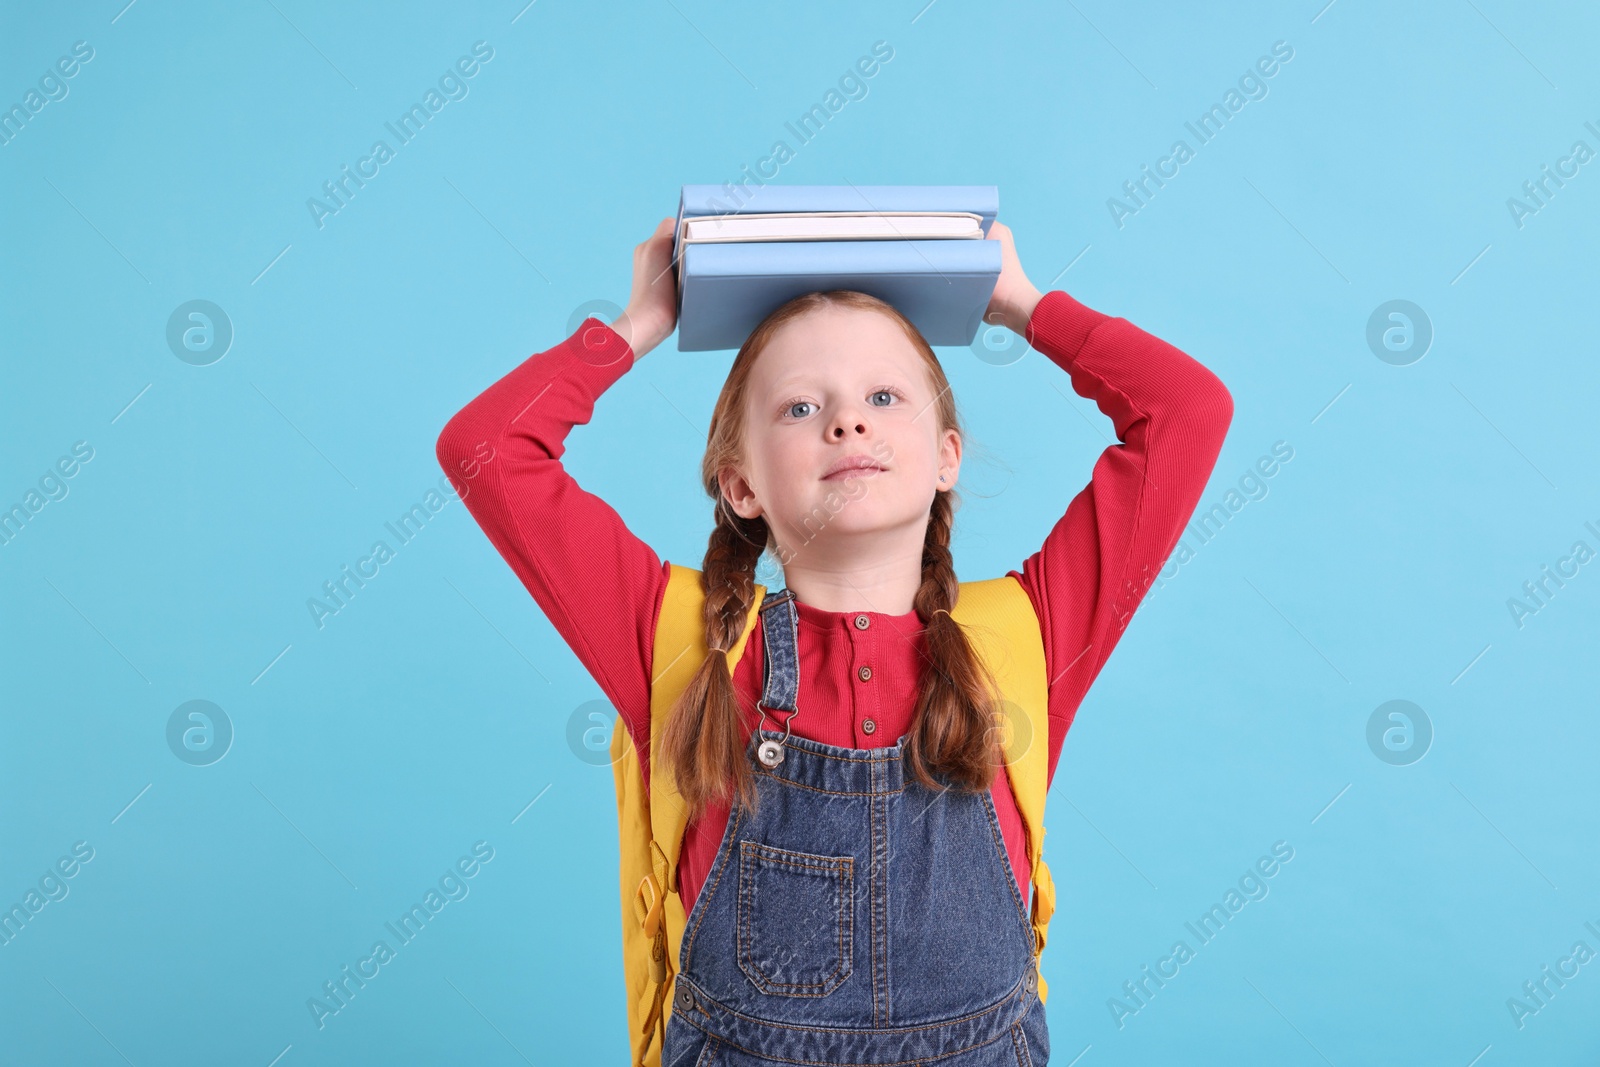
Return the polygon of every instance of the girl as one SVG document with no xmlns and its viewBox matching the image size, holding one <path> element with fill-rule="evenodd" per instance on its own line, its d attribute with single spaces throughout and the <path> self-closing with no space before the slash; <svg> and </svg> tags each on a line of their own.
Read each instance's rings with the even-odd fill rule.
<svg viewBox="0 0 1600 1067">
<path fill-rule="evenodd" d="M 809 293 L 774 311 L 741 346 L 714 410 L 701 475 L 716 517 L 703 565 L 709 654 L 665 726 L 661 751 L 691 812 L 679 862 L 680 893 L 696 936 L 679 977 L 703 1010 L 672 1012 L 661 1063 L 902 1063 L 939 1058 L 948 1067 L 1047 1062 L 1049 1043 L 1042 1004 L 1019 968 L 1029 965 L 1029 861 L 1022 823 L 1000 762 L 984 673 L 951 611 L 958 585 L 949 545 L 964 441 L 949 384 L 931 347 L 893 307 L 863 293 Z M 676 328 L 671 218 L 635 249 L 631 302 L 613 325 L 588 320 L 567 340 L 526 360 L 454 415 L 438 439 L 438 460 L 460 482 L 467 507 L 612 703 L 647 765 L 654 631 L 670 569 L 604 501 L 580 488 L 559 462 L 569 429 L 590 419 L 597 397 Z M 993 223 L 1004 265 L 984 319 L 1020 333 L 1113 421 L 1117 436 L 1038 550 L 1008 574 L 1026 590 L 1041 628 L 1048 670 L 1049 777 L 1077 708 L 1198 503 L 1232 418 L 1232 396 L 1212 373 L 1174 346 L 1057 291 L 1041 294 L 1023 273 L 1009 228 Z M 806 876 L 821 857 L 852 857 L 851 898 L 871 899 L 852 940 L 833 938 L 825 896 L 793 894 L 770 932 L 746 930 L 741 844 Z M 781 559 L 786 588 L 755 628 L 731 678 L 725 653 L 744 631 L 763 550 Z M 774 726 L 766 661 L 775 654 L 795 698 L 778 774 L 751 737 Z M 981 1034 L 969 1020 L 1011 995 L 1020 996 L 1020 1024 L 1008 1034 Z"/>
</svg>

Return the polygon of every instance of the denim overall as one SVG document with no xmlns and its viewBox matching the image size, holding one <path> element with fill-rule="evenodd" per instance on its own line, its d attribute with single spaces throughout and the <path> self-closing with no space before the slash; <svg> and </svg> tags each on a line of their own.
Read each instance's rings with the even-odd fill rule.
<svg viewBox="0 0 1600 1067">
<path fill-rule="evenodd" d="M 735 803 L 716 857 L 686 923 L 662 1054 L 662 1067 L 937 1064 L 941 1067 L 1040 1067 L 1048 1062 L 1049 1040 L 1033 957 L 1033 933 L 1003 841 L 991 794 L 928 789 L 916 780 L 903 761 L 906 734 L 891 747 L 859 749 L 829 745 L 790 734 L 799 688 L 798 617 L 792 592 L 766 597 L 760 610 L 765 662 L 762 710 L 789 712 L 783 732 L 757 728 L 746 750 L 760 800 L 756 814 Z M 777 744 L 782 758 L 772 767 L 760 755 Z"/>
</svg>

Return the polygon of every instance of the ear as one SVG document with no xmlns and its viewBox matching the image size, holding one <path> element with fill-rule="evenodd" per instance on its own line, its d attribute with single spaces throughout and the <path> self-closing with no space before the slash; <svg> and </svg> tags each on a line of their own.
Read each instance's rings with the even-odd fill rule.
<svg viewBox="0 0 1600 1067">
<path fill-rule="evenodd" d="M 753 489 L 743 475 L 734 468 L 725 468 L 718 473 L 719 487 L 723 496 L 736 515 L 745 519 L 761 517 L 764 513 L 764 509 L 756 498 Z"/>
<path fill-rule="evenodd" d="M 936 483 L 936 489 L 945 490 L 952 489 L 958 480 L 963 448 L 960 432 L 952 428 L 944 431 L 939 447 L 938 464 L 938 474 L 944 475 L 944 481 Z"/>
</svg>

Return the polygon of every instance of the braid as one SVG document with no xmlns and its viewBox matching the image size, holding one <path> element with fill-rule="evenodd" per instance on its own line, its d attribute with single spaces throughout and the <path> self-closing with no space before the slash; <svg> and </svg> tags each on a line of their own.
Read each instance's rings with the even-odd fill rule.
<svg viewBox="0 0 1600 1067">
<path fill-rule="evenodd" d="M 763 518 L 743 519 L 735 515 L 720 499 L 716 509 L 717 521 L 710 536 L 702 571 L 702 583 L 705 594 L 704 616 L 707 645 L 710 650 L 727 651 L 736 642 L 743 631 L 753 597 L 755 568 L 765 548 L 767 537 L 767 524 Z"/>
<path fill-rule="evenodd" d="M 956 785 L 977 791 L 989 788 L 1000 763 L 993 725 L 996 707 L 987 678 L 963 630 L 950 613 L 960 590 L 949 547 L 954 512 L 953 491 L 935 492 L 923 550 L 922 582 L 912 604 L 924 620 L 929 662 L 906 751 L 913 774 L 929 788 L 944 789 L 934 776 L 941 775 Z"/>
<path fill-rule="evenodd" d="M 728 801 L 731 796 L 752 809 L 756 801 L 754 781 L 744 755 L 745 741 L 727 653 L 742 635 L 753 599 L 755 567 L 767 543 L 768 529 L 764 518 L 741 519 L 719 501 L 702 569 L 705 636 L 708 654 L 668 718 L 662 737 L 662 756 L 672 768 L 677 790 L 689 806 L 692 819 L 711 801 Z"/>
</svg>

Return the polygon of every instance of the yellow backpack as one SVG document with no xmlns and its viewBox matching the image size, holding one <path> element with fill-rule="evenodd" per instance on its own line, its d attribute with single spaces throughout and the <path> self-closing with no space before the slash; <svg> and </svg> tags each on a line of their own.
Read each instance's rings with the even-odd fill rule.
<svg viewBox="0 0 1600 1067">
<path fill-rule="evenodd" d="M 614 726 L 611 753 L 618 801 L 624 970 L 633 1067 L 659 1067 L 666 1020 L 687 915 L 678 887 L 678 859 L 688 813 L 664 760 L 655 759 L 666 717 L 706 656 L 700 571 L 673 563 L 654 637 L 651 698 L 651 790 L 645 791 L 638 755 L 628 730 L 619 722 Z M 1034 952 L 1037 967 L 1055 902 L 1055 890 L 1042 853 L 1048 770 L 1047 677 L 1042 635 L 1027 592 L 1011 576 L 959 584 L 958 600 L 950 612 L 998 683 L 1006 713 L 1006 773 L 1026 830 L 1029 860 L 1032 868 Z M 727 656 L 731 668 L 736 666 L 758 621 L 765 587 L 757 584 L 744 631 Z M 1047 987 L 1040 971 L 1037 993 L 1044 1001 Z"/>
</svg>

